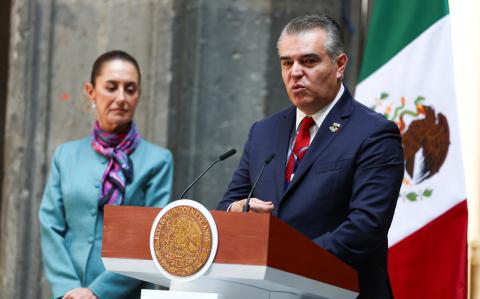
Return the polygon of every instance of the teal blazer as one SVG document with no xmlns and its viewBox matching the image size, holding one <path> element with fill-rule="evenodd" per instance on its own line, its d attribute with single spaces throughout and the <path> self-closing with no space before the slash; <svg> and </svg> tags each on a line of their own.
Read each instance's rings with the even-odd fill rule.
<svg viewBox="0 0 480 299">
<path fill-rule="evenodd" d="M 100 299 L 131 298 L 138 296 L 142 282 L 125 276 L 106 271 L 101 260 L 103 213 L 98 210 L 98 202 L 102 175 L 107 165 L 107 159 L 95 152 L 91 147 L 91 137 L 59 145 L 52 160 L 50 173 L 39 211 L 41 244 L 44 267 L 54 298 L 62 297 L 68 290 L 79 287 L 89 287 Z M 163 207 L 170 201 L 173 169 L 173 160 L 170 152 L 142 139 L 137 148 L 130 156 L 134 169 L 134 180 L 127 185 L 123 206 L 148 206 Z"/>
</svg>

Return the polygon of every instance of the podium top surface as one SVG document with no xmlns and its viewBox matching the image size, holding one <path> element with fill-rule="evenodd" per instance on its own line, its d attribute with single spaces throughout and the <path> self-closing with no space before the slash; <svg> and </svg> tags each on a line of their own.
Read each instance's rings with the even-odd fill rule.
<svg viewBox="0 0 480 299">
<path fill-rule="evenodd" d="M 237 213 L 217 211 L 210 211 L 216 223 L 218 232 L 218 249 L 213 263 L 265 266 L 274 268 L 324 282 L 357 292 L 359 291 L 356 271 L 352 268 L 325 250 L 315 244 L 302 234 L 272 215 L 263 213 Z M 162 209 L 154 208 L 123 206 L 105 206 L 102 251 L 102 257 L 107 258 L 138 259 L 151 260 L 149 242 L 151 227 L 155 218 Z"/>
</svg>

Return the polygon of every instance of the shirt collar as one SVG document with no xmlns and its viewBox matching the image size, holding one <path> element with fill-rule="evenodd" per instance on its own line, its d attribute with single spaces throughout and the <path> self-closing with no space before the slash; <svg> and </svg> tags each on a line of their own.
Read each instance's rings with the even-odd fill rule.
<svg viewBox="0 0 480 299">
<path fill-rule="evenodd" d="M 342 82 L 339 90 L 336 96 L 333 101 L 328 104 L 313 115 L 310 115 L 313 119 L 315 121 L 315 125 L 319 128 L 330 111 L 333 107 L 338 101 L 343 94 L 345 89 L 343 84 Z M 296 131 L 297 131 L 300 124 L 304 117 L 308 116 L 297 107 L 296 110 Z"/>
</svg>

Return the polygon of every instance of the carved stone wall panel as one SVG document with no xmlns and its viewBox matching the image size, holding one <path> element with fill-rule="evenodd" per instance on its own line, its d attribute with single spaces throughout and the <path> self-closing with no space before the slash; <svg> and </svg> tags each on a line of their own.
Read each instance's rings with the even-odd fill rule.
<svg viewBox="0 0 480 299">
<path fill-rule="evenodd" d="M 170 146 L 174 152 L 177 163 L 174 194 L 179 195 L 188 184 L 219 155 L 233 147 L 241 152 L 250 125 L 264 115 L 264 99 L 266 92 L 265 75 L 268 44 L 269 18 L 269 1 L 184 1 L 190 3 L 178 9 L 184 14 L 194 14 L 195 26 L 182 27 L 182 32 L 173 39 L 177 49 L 182 48 L 194 49 L 187 61 L 191 61 L 194 66 L 192 73 L 185 74 L 181 68 L 174 69 L 172 86 L 181 86 L 185 81 L 192 82 L 185 88 L 176 88 L 171 104 L 176 116 L 170 123 Z M 209 208 L 214 208 L 221 197 L 232 173 L 239 160 L 240 153 L 213 169 L 186 197 L 202 202 Z M 173 137 L 175 128 L 184 128 L 181 135 Z M 193 36 L 193 39 L 184 39 L 183 36 Z"/>
<path fill-rule="evenodd" d="M 60 143 L 85 136 L 90 133 L 94 117 L 83 90 L 84 81 L 89 80 L 91 64 L 99 54 L 109 49 L 124 49 L 137 58 L 142 68 L 144 79 L 142 98 L 136 114 L 140 131 L 146 138 L 162 145 L 166 144 L 169 91 L 171 40 L 172 0 L 115 1 L 45 0 L 13 0 L 8 91 L 6 114 L 5 159 L 2 200 L 1 219 L 2 234 L 0 245 L 0 298 L 49 298 L 50 291 L 42 270 L 39 240 L 38 209 L 49 169 L 50 160 L 54 150 Z"/>
</svg>

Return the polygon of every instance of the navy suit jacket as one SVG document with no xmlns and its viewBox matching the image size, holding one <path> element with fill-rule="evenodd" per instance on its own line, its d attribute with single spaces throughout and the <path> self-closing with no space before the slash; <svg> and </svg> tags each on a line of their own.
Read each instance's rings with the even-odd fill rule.
<svg viewBox="0 0 480 299">
<path fill-rule="evenodd" d="M 299 166 L 290 184 L 285 188 L 284 176 L 290 137 L 295 125 L 296 108 L 292 107 L 271 116 L 252 125 L 240 162 L 226 193 L 217 208 L 225 211 L 232 202 L 246 198 L 265 160 L 271 153 L 275 153 L 275 158 L 266 168 L 252 196 L 275 203 L 272 213 L 357 270 L 359 281 L 361 298 L 392 298 L 387 268 L 387 252 L 388 248 L 387 233 L 392 220 L 404 172 L 404 161 L 400 134 L 396 125 L 379 114 L 354 100 L 347 89 L 326 117 Z M 330 127 L 334 122 L 340 124 L 339 129 L 333 133 Z"/>
</svg>

